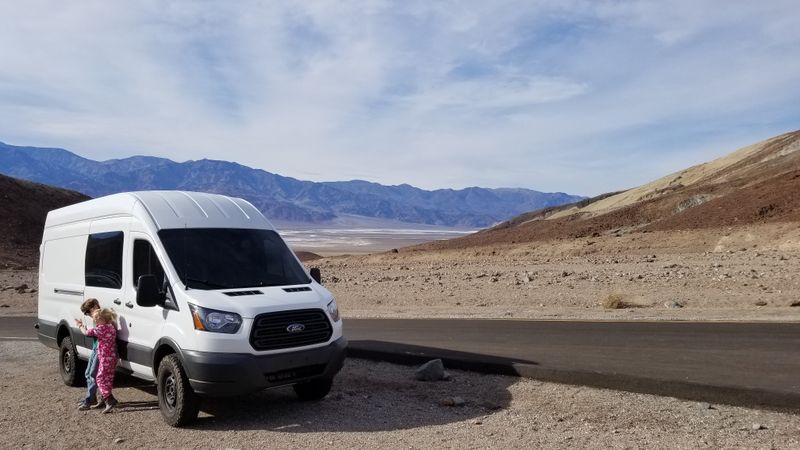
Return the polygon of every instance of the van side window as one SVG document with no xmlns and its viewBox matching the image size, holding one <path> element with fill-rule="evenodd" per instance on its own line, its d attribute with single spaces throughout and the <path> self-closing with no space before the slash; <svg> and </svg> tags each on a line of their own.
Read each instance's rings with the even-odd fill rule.
<svg viewBox="0 0 800 450">
<path fill-rule="evenodd" d="M 85 268 L 85 285 L 90 286 L 117 289 L 122 287 L 122 261 L 124 233 L 120 231 L 93 234 L 89 235 L 86 249 Z"/>
<path fill-rule="evenodd" d="M 151 245 L 148 241 L 138 239 L 134 241 L 133 262 L 133 283 L 134 287 L 138 287 L 138 280 L 141 275 L 155 275 L 159 287 L 163 285 L 164 276 L 164 271 Z"/>
</svg>

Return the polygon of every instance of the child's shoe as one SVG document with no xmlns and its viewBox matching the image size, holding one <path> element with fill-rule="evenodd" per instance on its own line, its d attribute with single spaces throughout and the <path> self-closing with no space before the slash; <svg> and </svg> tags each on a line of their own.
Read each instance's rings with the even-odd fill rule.
<svg viewBox="0 0 800 450">
<path fill-rule="evenodd" d="M 104 400 L 102 399 L 101 398 L 98 402 L 90 406 L 91 409 L 101 409 L 106 407 L 106 404 Z"/>
<path fill-rule="evenodd" d="M 105 401 L 106 405 L 104 411 L 103 409 L 102 413 L 108 413 L 112 411 L 115 408 L 118 403 L 118 402 L 112 395 L 105 399 Z"/>
</svg>

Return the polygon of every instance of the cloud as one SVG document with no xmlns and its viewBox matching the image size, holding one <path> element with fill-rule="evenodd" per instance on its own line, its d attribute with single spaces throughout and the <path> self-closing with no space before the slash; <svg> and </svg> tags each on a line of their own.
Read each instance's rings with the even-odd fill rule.
<svg viewBox="0 0 800 450">
<path fill-rule="evenodd" d="M 231 160 L 285 175 L 317 180 L 365 179 L 388 184 L 410 183 L 422 187 L 509 186 L 587 194 L 625 188 L 714 157 L 751 142 L 797 128 L 800 93 L 800 30 L 793 1 L 747 2 L 633 1 L 438 2 L 340 1 L 290 2 L 89 1 L 74 3 L 35 0 L 0 4 L 0 140 L 18 144 L 60 146 L 99 160 L 147 153 L 179 160 L 207 158 Z"/>
</svg>

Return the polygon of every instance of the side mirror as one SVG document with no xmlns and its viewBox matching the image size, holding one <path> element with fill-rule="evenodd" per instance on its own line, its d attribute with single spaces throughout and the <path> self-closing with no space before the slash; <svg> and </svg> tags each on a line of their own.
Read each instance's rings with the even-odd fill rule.
<svg viewBox="0 0 800 450">
<path fill-rule="evenodd" d="M 157 305 L 161 297 L 157 281 L 155 275 L 143 275 L 138 278 L 138 283 L 136 299 L 137 305 L 144 307 L 152 307 Z"/>
<path fill-rule="evenodd" d="M 310 269 L 310 274 L 311 276 L 317 283 L 322 284 L 321 273 L 319 268 L 315 267 Z"/>
</svg>

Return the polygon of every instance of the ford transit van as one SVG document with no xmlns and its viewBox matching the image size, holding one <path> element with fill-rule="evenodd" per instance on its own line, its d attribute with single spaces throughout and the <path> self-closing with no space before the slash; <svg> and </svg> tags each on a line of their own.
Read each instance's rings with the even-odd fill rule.
<svg viewBox="0 0 800 450">
<path fill-rule="evenodd" d="M 160 410 L 166 422 L 173 426 L 185 425 L 196 419 L 202 397 L 239 395 L 290 384 L 301 399 L 310 400 L 324 398 L 343 363 L 346 346 L 337 304 L 332 294 L 319 283 L 319 270 L 307 271 L 264 216 L 246 200 L 219 195 L 173 191 L 147 191 L 110 195 L 51 211 L 47 216 L 40 252 L 38 312 L 38 338 L 43 343 L 59 350 L 59 369 L 64 382 L 72 387 L 81 384 L 92 342 L 77 329 L 74 319 L 83 318 L 79 308 L 84 299 L 97 298 L 102 308 L 112 308 L 119 314 L 118 329 L 119 370 L 156 383 Z"/>
</svg>

